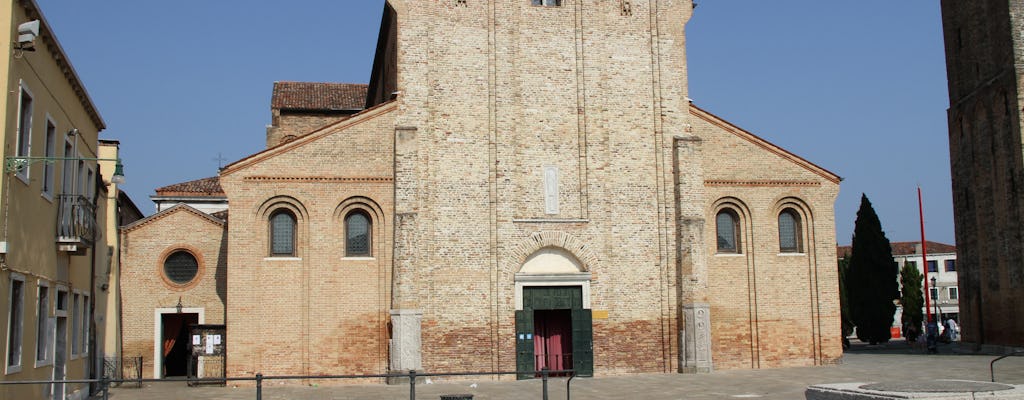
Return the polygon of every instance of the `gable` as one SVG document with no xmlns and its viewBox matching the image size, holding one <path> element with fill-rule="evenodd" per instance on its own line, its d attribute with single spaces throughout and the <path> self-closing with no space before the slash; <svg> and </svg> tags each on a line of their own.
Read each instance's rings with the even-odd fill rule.
<svg viewBox="0 0 1024 400">
<path fill-rule="evenodd" d="M 838 184 L 842 179 L 833 173 L 777 146 L 714 115 L 691 104 L 692 123 L 694 131 L 703 141 L 703 162 L 705 183 L 765 183 L 815 186 L 825 183 Z"/>
<path fill-rule="evenodd" d="M 332 179 L 343 177 L 355 178 L 390 177 L 393 163 L 392 157 L 394 124 L 393 112 L 397 109 L 397 102 L 390 102 L 361 112 L 348 119 L 325 126 L 297 139 L 267 149 L 226 166 L 220 173 L 222 180 L 243 170 L 247 176 L 271 177 L 287 174 L 289 178 L 319 179 L 323 178 Z"/>
<path fill-rule="evenodd" d="M 134 231 L 153 226 L 163 226 L 169 224 L 173 227 L 182 227 L 182 224 L 187 222 L 189 226 L 210 226 L 222 230 L 225 226 L 225 221 L 217 218 L 184 204 L 180 204 L 124 226 L 120 229 L 122 233 L 128 234 Z"/>
</svg>

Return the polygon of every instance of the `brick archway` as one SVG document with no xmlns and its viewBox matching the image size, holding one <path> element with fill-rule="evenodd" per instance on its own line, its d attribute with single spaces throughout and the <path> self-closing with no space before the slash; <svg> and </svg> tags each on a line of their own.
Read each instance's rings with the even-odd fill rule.
<svg viewBox="0 0 1024 400">
<path fill-rule="evenodd" d="M 554 247 L 563 249 L 575 256 L 581 264 L 582 271 L 587 272 L 592 271 L 593 267 L 599 263 L 599 259 L 582 240 L 570 234 L 564 232 L 546 231 L 539 231 L 522 240 L 513 249 L 513 255 L 518 265 L 522 266 L 530 256 L 544 248 L 550 247 Z"/>
</svg>

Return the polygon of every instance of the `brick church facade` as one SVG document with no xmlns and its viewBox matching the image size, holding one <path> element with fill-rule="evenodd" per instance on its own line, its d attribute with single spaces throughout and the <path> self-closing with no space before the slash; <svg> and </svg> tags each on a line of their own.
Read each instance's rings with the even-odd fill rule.
<svg viewBox="0 0 1024 400">
<path fill-rule="evenodd" d="M 832 364 L 841 356 L 833 209 L 840 178 L 692 104 L 688 100 L 684 27 L 695 7 L 691 1 L 463 0 L 424 2 L 388 0 L 383 15 L 377 53 L 369 85 L 276 83 L 266 149 L 224 167 L 217 178 L 175 188 L 195 191 L 193 199 L 223 197 L 230 208 L 226 213 L 203 213 L 185 200 L 123 230 L 125 285 L 148 296 L 124 307 L 141 309 L 136 329 L 126 318 L 125 351 L 161 356 L 168 335 L 153 310 L 198 309 L 194 324 L 226 324 L 227 375 L 370 374 L 413 369 L 435 372 L 554 369 L 571 368 L 585 376 L 649 372 L 706 372 L 710 370 Z M 146 375 L 166 376 L 166 369 L 150 362 Z"/>
</svg>

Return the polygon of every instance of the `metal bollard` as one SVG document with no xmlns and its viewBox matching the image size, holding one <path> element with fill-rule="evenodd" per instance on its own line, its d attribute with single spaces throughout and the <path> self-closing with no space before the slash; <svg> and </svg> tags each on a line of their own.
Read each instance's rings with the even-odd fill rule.
<svg viewBox="0 0 1024 400">
<path fill-rule="evenodd" d="M 541 370 L 542 380 L 542 385 L 543 389 L 542 398 L 544 400 L 548 400 L 548 383 L 549 369 L 546 367 Z"/>
<path fill-rule="evenodd" d="M 256 376 L 256 400 L 262 400 L 262 386 L 263 376 L 261 373 L 257 373 Z"/>
<path fill-rule="evenodd" d="M 415 400 L 415 391 L 416 371 L 414 370 L 409 370 L 410 390 L 410 397 L 409 395 L 410 400 Z"/>
<path fill-rule="evenodd" d="M 108 400 L 109 398 L 109 382 L 108 377 L 107 377 L 105 372 L 101 375 L 101 380 L 100 382 L 101 386 L 101 390 L 103 391 L 103 400 Z"/>
</svg>

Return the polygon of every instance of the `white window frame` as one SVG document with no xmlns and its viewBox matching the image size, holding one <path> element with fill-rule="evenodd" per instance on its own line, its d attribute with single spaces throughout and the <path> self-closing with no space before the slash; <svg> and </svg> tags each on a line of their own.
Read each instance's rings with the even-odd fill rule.
<svg viewBox="0 0 1024 400">
<path fill-rule="evenodd" d="M 77 154 L 77 140 L 73 139 L 70 134 L 65 134 L 65 143 L 62 164 L 62 181 L 61 194 L 66 195 L 70 195 L 74 194 L 77 186 L 77 164 L 73 159 Z"/>
<path fill-rule="evenodd" d="M 31 90 L 30 91 L 23 81 L 19 81 L 18 106 L 16 133 L 16 141 L 14 155 L 21 157 L 30 157 L 32 153 L 32 131 L 35 97 Z M 30 176 L 30 165 L 26 164 L 22 169 L 18 171 L 15 175 L 28 185 Z M 23 132 L 24 117 L 23 100 L 27 96 L 31 102 L 28 109 L 28 114 L 27 131 Z M 24 154 L 21 153 L 23 136 L 27 141 Z"/>
<path fill-rule="evenodd" d="M 72 360 L 79 358 L 80 352 L 80 337 L 81 311 L 81 299 L 82 293 L 78 290 L 73 290 L 70 314 L 71 314 L 71 326 L 69 330 L 71 332 L 70 345 L 70 355 L 69 359 Z"/>
<path fill-rule="evenodd" d="M 54 194 L 54 187 L 56 183 L 56 169 L 55 167 L 57 147 L 57 125 L 48 112 L 45 117 L 44 148 L 44 156 L 48 158 L 43 163 L 43 177 L 41 183 L 41 196 L 52 202 Z"/>
<path fill-rule="evenodd" d="M 35 367 L 38 368 L 44 366 L 52 365 L 53 361 L 53 333 L 55 320 L 50 315 L 53 308 L 55 292 L 47 281 L 39 280 L 37 283 L 36 297 L 37 317 L 36 348 L 35 357 Z M 48 294 L 45 305 L 40 309 L 41 292 L 45 288 Z M 41 344 L 44 350 L 43 359 L 38 358 Z"/>
<path fill-rule="evenodd" d="M 87 192 L 86 179 L 85 175 L 87 170 L 86 162 L 82 158 L 81 153 L 77 153 L 77 169 L 76 167 L 77 175 L 76 180 L 77 184 L 74 190 L 74 194 L 81 196 L 85 196 Z"/>
<path fill-rule="evenodd" d="M 949 286 L 951 287 L 947 287 L 947 295 L 950 300 L 954 300 L 958 301 L 959 300 L 958 291 L 958 287 L 956 286 Z"/>
<path fill-rule="evenodd" d="M 89 355 L 89 343 L 91 320 L 90 298 L 90 294 L 87 292 L 83 292 L 83 317 L 82 319 L 83 323 L 81 335 L 81 339 L 82 341 L 80 349 L 80 354 L 84 356 Z"/>
<path fill-rule="evenodd" d="M 20 274 L 11 272 L 8 284 L 8 300 L 7 333 L 5 346 L 7 351 L 4 353 L 5 365 L 5 374 L 13 374 L 22 371 L 22 361 L 24 358 L 24 342 L 23 331 L 24 319 L 26 280 L 24 276 Z M 19 302 L 21 307 L 21 311 L 18 315 L 18 321 L 14 321 L 14 314 L 13 312 L 15 303 L 13 287 L 16 280 L 21 283 L 21 298 Z M 11 354 L 15 349 L 11 342 L 17 331 L 18 343 L 13 344 L 17 347 L 18 356 L 15 364 L 11 364 L 10 360 Z"/>
<path fill-rule="evenodd" d="M 87 164 L 86 167 L 86 172 L 85 187 L 82 192 L 91 203 L 94 199 L 96 187 L 96 177 L 95 170 L 94 166 Z"/>
<path fill-rule="evenodd" d="M 68 288 L 62 285 L 58 285 L 57 290 L 57 297 L 54 298 L 54 317 L 67 317 L 68 315 L 67 309 L 69 301 L 68 300 L 68 295 L 69 291 Z M 60 308 L 60 299 L 63 294 L 64 300 L 64 308 Z"/>
</svg>

